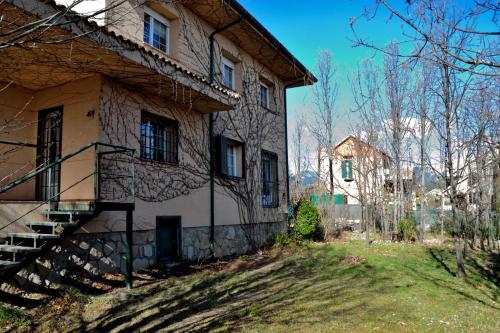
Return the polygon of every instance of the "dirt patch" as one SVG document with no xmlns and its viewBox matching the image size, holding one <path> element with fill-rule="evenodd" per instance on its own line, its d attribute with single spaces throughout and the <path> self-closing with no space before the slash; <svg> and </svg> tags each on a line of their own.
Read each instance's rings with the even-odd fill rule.
<svg viewBox="0 0 500 333">
<path fill-rule="evenodd" d="M 366 259 L 360 256 L 346 256 L 342 261 L 343 264 L 348 265 L 358 265 L 363 263 L 367 260 Z"/>
</svg>

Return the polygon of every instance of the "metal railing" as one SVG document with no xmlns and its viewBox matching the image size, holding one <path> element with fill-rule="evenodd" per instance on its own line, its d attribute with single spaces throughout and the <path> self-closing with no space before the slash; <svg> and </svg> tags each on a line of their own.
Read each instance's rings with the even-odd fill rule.
<svg viewBox="0 0 500 333">
<path fill-rule="evenodd" d="M 48 210 L 50 211 L 52 201 L 80 184 L 93 177 L 94 181 L 93 187 L 94 191 L 94 208 L 96 202 L 101 202 L 126 203 L 135 205 L 135 149 L 117 145 L 100 142 L 92 142 L 48 164 L 39 166 L 25 175 L 0 188 L 0 194 L 8 192 L 14 188 L 31 180 L 45 172 L 51 173 L 54 167 L 63 163 L 93 148 L 94 148 L 94 168 L 92 172 L 76 180 L 70 185 L 63 189 L 50 194 L 48 198 L 27 212 L 5 225 L 0 227 L 0 231 L 4 229 L 27 216 L 44 205 L 49 204 Z M 79 201 L 77 198 L 72 201 Z"/>
</svg>

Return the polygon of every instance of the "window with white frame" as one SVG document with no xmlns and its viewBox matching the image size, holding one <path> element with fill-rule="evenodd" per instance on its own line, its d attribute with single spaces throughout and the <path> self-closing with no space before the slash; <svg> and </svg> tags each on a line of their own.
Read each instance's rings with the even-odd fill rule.
<svg viewBox="0 0 500 333">
<path fill-rule="evenodd" d="M 169 33 L 169 21 L 160 15 L 148 8 L 145 8 L 144 13 L 144 35 L 143 39 L 145 43 L 147 43 L 160 50 L 166 53 L 169 53 L 169 44 L 170 40 Z"/>
<path fill-rule="evenodd" d="M 234 140 L 228 138 L 222 135 L 218 136 L 217 151 L 218 149 L 217 159 L 218 163 L 218 171 L 221 176 L 225 176 L 237 178 L 245 178 L 244 164 L 245 159 L 244 152 L 245 152 L 244 143 Z"/>
<path fill-rule="evenodd" d="M 261 82 L 260 85 L 260 98 L 259 98 L 261 106 L 267 109 L 269 109 L 269 87 L 265 84 Z"/>
<path fill-rule="evenodd" d="M 277 207 L 279 202 L 278 201 L 278 163 L 277 154 L 266 151 L 262 151 L 262 166 L 261 164 L 262 172 L 262 207 Z"/>
<path fill-rule="evenodd" d="M 232 90 L 235 90 L 235 64 L 227 58 L 223 57 L 222 60 L 221 76 L 222 82 L 221 82 L 223 86 Z"/>
</svg>

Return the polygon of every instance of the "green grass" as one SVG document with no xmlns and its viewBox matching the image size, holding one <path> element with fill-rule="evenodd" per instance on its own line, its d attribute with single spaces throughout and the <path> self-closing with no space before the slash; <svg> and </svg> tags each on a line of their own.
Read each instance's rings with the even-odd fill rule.
<svg viewBox="0 0 500 333">
<path fill-rule="evenodd" d="M 0 328 L 16 328 L 22 330 L 27 329 L 31 324 L 31 320 L 30 316 L 25 313 L 25 312 L 18 309 L 14 308 L 7 307 L 0 305 Z"/>
<path fill-rule="evenodd" d="M 78 314 L 79 329 L 95 332 L 139 331 L 144 332 L 169 331 L 192 332 L 216 331 L 275 332 L 500 332 L 498 269 L 494 270 L 490 265 L 499 260 L 485 254 L 469 253 L 467 264 L 467 277 L 464 281 L 454 277 L 455 267 L 452 253 L 443 248 L 429 248 L 408 244 L 373 244 L 367 250 L 361 240 L 324 245 L 310 244 L 304 247 L 287 248 L 280 254 L 260 260 L 245 259 L 246 268 L 237 271 L 205 272 L 179 278 L 172 278 L 133 289 L 124 300 L 119 291 L 88 299 L 84 312 Z"/>
</svg>

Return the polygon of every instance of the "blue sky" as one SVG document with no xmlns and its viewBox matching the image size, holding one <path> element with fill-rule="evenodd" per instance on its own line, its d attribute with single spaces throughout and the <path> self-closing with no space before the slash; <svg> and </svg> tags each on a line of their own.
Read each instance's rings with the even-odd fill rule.
<svg viewBox="0 0 500 333">
<path fill-rule="evenodd" d="M 351 18 L 360 16 L 365 6 L 372 6 L 376 1 L 332 0 L 240 0 L 241 4 L 251 13 L 297 57 L 306 67 L 314 72 L 315 68 L 316 58 L 320 50 L 327 49 L 332 52 L 334 64 L 338 69 L 339 94 L 335 111 L 338 117 L 338 125 L 344 124 L 352 106 L 351 92 L 347 79 L 349 73 L 354 71 L 358 62 L 374 55 L 373 51 L 362 48 L 353 48 L 353 36 L 349 23 Z M 384 45 L 394 38 L 398 37 L 401 26 L 399 22 L 395 20 L 387 21 L 388 14 L 382 13 L 376 19 L 368 22 L 362 18 L 357 25 L 357 29 L 365 36 L 369 36 L 373 41 Z M 297 88 L 289 90 L 288 97 L 288 107 L 290 122 L 292 125 L 297 111 L 308 113 L 312 107 L 312 93 L 310 88 Z M 348 130 L 345 126 L 338 126 L 338 132 L 340 136 Z"/>
<path fill-rule="evenodd" d="M 329 49 L 332 53 L 334 65 L 338 68 L 339 95 L 337 100 L 335 112 L 338 118 L 336 129 L 338 139 L 349 131 L 347 118 L 356 116 L 350 111 L 353 107 L 350 87 L 348 81 L 348 74 L 355 72 L 357 63 L 369 57 L 375 57 L 380 61 L 381 55 L 376 56 L 374 51 L 361 47 L 353 48 L 353 36 L 349 23 L 351 18 L 359 17 L 365 7 L 372 7 L 376 0 L 238 0 L 242 5 L 251 13 L 273 34 L 307 67 L 314 72 L 317 54 L 322 49 Z M 396 18 L 390 19 L 387 11 L 381 10 L 374 19 L 367 22 L 365 18 L 360 19 L 356 25 L 358 33 L 364 38 L 368 37 L 377 45 L 382 46 L 394 39 L 401 40 L 402 22 Z M 289 128 L 293 127 L 295 115 L 299 111 L 307 114 L 313 108 L 312 101 L 312 93 L 310 88 L 297 88 L 289 90 L 288 98 Z M 473 4 L 472 0 L 457 0 L 453 3 L 467 6 Z M 491 18 L 489 17 L 480 22 L 481 27 L 491 26 Z M 390 2 L 393 6 L 397 4 L 404 5 L 404 0 Z"/>
</svg>

